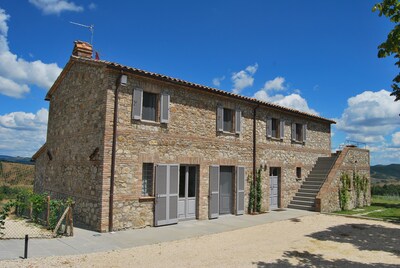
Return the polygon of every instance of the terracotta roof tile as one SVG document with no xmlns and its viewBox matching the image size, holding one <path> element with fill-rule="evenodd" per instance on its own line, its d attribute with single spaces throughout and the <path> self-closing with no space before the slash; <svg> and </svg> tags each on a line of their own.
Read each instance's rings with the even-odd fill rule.
<svg viewBox="0 0 400 268">
<path fill-rule="evenodd" d="M 79 57 L 75 56 L 71 56 L 71 59 L 82 61 L 86 61 L 102 63 L 107 65 L 108 67 L 122 70 L 130 72 L 137 74 L 160 79 L 176 83 L 186 86 L 192 87 L 205 90 L 219 94 L 236 98 L 251 102 L 257 104 L 262 105 L 284 111 L 318 119 L 331 123 L 335 124 L 336 122 L 332 120 L 316 115 L 297 110 L 272 103 L 245 96 L 240 95 L 218 89 L 191 82 L 157 73 L 147 71 L 113 62 L 102 60 L 95 60 L 95 59 Z"/>
</svg>

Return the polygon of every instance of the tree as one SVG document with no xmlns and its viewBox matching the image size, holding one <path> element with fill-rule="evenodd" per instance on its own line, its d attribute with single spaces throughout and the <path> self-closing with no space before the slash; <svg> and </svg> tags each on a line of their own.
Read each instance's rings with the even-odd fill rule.
<svg viewBox="0 0 400 268">
<path fill-rule="evenodd" d="M 392 30 L 388 33 L 387 40 L 378 46 L 378 57 L 382 58 L 393 55 L 396 60 L 397 60 L 395 64 L 400 68 L 400 12 L 400 4 L 399 0 L 383 0 L 381 3 L 375 4 L 372 10 L 374 12 L 378 10 L 380 18 L 383 15 L 391 20 L 390 21 L 396 24 Z M 399 85 L 400 81 L 400 72 L 393 80 L 394 83 L 392 85 L 393 93 L 392 91 L 391 96 L 395 96 L 395 101 L 400 100 L 400 89 Z"/>
</svg>

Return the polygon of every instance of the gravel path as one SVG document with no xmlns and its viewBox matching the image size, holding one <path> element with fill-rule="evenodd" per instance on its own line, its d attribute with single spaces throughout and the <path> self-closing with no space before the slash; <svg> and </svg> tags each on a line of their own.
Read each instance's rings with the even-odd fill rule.
<svg viewBox="0 0 400 268">
<path fill-rule="evenodd" d="M 7 267 L 152 267 L 316 267 L 400 267 L 400 225 L 382 222 L 329 215 L 318 214 L 290 220 L 270 223 L 253 227 L 228 232 L 134 248 L 114 251 L 73 256 L 52 257 L 0 262 L 0 266 Z"/>
</svg>

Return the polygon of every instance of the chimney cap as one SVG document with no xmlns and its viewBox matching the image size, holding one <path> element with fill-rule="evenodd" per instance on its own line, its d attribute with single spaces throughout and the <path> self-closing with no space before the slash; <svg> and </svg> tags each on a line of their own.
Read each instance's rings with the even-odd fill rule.
<svg viewBox="0 0 400 268">
<path fill-rule="evenodd" d="M 93 50 L 92 45 L 87 42 L 86 42 L 78 40 L 74 41 L 74 48 L 72 54 L 75 56 L 83 57 L 88 58 L 92 58 L 92 54 Z"/>
</svg>

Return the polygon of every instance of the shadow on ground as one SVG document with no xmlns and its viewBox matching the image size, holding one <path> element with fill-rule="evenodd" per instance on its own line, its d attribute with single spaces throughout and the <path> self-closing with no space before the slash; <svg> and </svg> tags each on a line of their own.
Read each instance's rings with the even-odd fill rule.
<svg viewBox="0 0 400 268">
<path fill-rule="evenodd" d="M 309 237 L 323 241 L 332 241 L 342 243 L 349 243 L 361 250 L 370 250 L 383 251 L 395 254 L 395 255 L 400 256 L 400 228 L 390 228 L 380 225 L 358 224 L 344 224 L 342 225 L 334 226 L 329 228 L 324 231 L 319 232 L 308 235 Z"/>
<path fill-rule="evenodd" d="M 340 243 L 350 243 L 360 250 L 377 251 L 382 251 L 390 253 L 400 257 L 400 228 L 389 228 L 381 225 L 369 224 L 344 224 L 328 228 L 323 231 L 310 234 L 308 237 L 322 241 L 332 241 Z M 274 262 L 268 263 L 263 261 L 253 262 L 258 267 L 343 267 L 382 267 L 384 268 L 399 267 L 399 265 L 393 265 L 381 263 L 364 264 L 344 259 L 340 259 L 330 260 L 324 259 L 323 255 L 311 253 L 307 251 L 285 251 L 282 258 Z"/>
<path fill-rule="evenodd" d="M 327 260 L 322 257 L 324 256 L 317 254 L 312 254 L 307 251 L 300 252 L 298 251 L 289 251 L 285 252 L 282 258 L 273 263 L 269 263 L 261 261 L 255 262 L 253 264 L 260 268 L 269 267 L 267 268 L 290 267 L 288 268 L 295 267 L 351 267 L 370 268 L 374 267 L 391 268 L 399 267 L 398 265 L 394 265 L 378 263 L 366 264 L 351 261 L 344 259 Z M 296 264 L 291 264 L 290 259 L 295 261 Z"/>
</svg>

